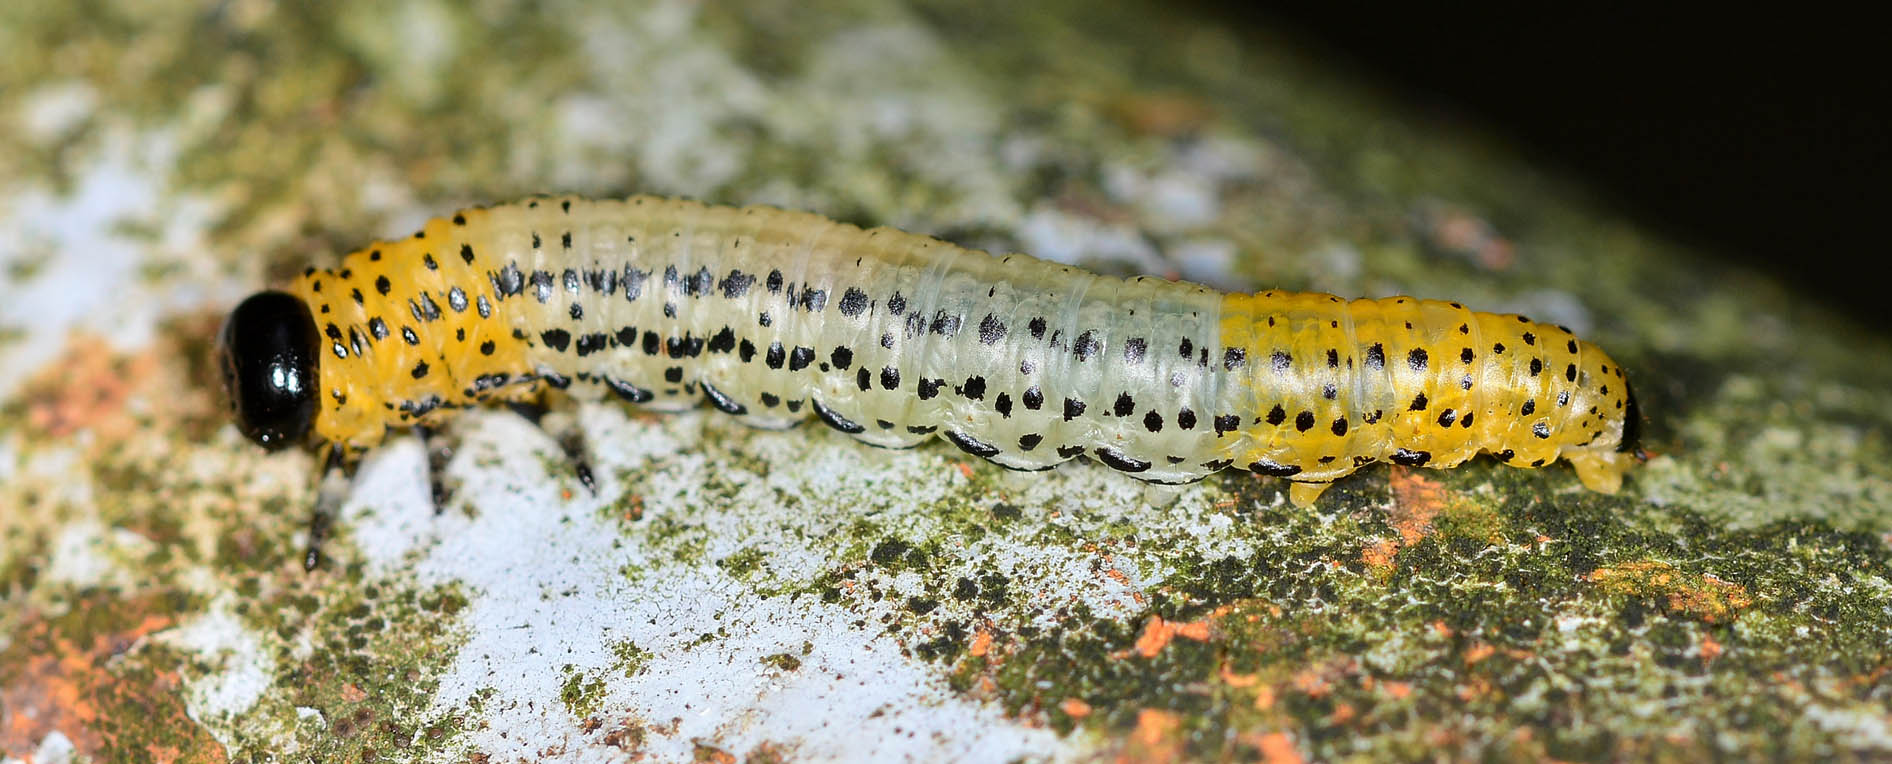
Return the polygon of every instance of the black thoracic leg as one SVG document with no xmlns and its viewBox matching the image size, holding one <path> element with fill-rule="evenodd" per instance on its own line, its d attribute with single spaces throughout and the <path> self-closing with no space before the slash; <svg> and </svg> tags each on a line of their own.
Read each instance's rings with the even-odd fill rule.
<svg viewBox="0 0 1892 764">
<path fill-rule="evenodd" d="M 454 450 L 449 438 L 440 436 L 439 430 L 424 426 L 415 426 L 414 433 L 420 439 L 427 456 L 427 465 L 430 494 L 435 516 L 443 512 L 447 502 L 452 498 L 452 489 L 446 485 L 443 478 L 446 466 L 453 456 Z"/>
<path fill-rule="evenodd" d="M 547 396 L 546 403 L 532 402 L 507 402 L 506 406 L 548 433 L 560 447 L 579 481 L 591 494 L 596 495 L 595 480 L 589 462 L 583 432 L 576 414 L 574 401 L 563 395 Z"/>
<path fill-rule="evenodd" d="M 346 455 L 341 447 L 331 447 L 323 470 L 318 479 L 316 498 L 309 521 L 307 542 L 303 564 L 306 572 L 313 572 L 322 563 L 321 546 L 329 534 L 332 523 L 350 492 L 358 461 Z"/>
</svg>

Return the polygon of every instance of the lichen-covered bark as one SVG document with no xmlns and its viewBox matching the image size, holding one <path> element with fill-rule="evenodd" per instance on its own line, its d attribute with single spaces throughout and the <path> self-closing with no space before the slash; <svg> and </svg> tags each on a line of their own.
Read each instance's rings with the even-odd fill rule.
<svg viewBox="0 0 1892 764">
<path fill-rule="evenodd" d="M 165 2 L 11 3 L 0 9 L 0 443 L 0 760 L 719 760 L 1383 758 L 1882 758 L 1892 755 L 1892 340 L 1822 312 L 1814 300 L 1643 233 L 1465 131 L 1406 118 L 1266 30 L 1231 29 L 1166 8 L 1066 3 L 523 3 L 363 2 L 309 6 Z M 256 286 L 457 206 L 544 191 L 687 194 L 726 203 L 768 202 L 1126 273 L 1162 273 L 1217 285 L 1443 298 L 1550 319 L 1596 339 L 1633 372 L 1655 455 L 1615 498 L 1584 492 L 1565 468 L 1520 472 L 1482 460 L 1449 472 L 1367 469 L 1306 511 L 1285 504 L 1280 482 L 1230 475 L 1161 495 L 1092 464 L 1014 476 L 943 447 L 877 452 L 821 428 L 759 433 L 707 412 L 660 418 L 609 405 L 582 412 L 601 484 L 594 496 L 570 477 L 556 446 L 514 415 L 480 411 L 458 423 L 445 512 L 431 512 L 419 443 L 399 438 L 365 463 L 323 570 L 304 575 L 298 557 L 317 464 L 308 453 L 261 454 L 228 426 L 208 354 L 221 312 Z"/>
</svg>

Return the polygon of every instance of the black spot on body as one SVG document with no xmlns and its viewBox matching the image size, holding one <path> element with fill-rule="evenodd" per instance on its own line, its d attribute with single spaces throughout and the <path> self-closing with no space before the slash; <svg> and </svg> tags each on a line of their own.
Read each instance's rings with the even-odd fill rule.
<svg viewBox="0 0 1892 764">
<path fill-rule="evenodd" d="M 747 413 L 746 407 L 706 381 L 701 383 L 701 387 L 705 395 L 706 400 L 717 410 L 734 415 L 742 415 Z"/>
<path fill-rule="evenodd" d="M 1266 416 L 1265 421 L 1272 426 L 1278 426 L 1286 421 L 1287 415 L 1282 405 L 1276 404 L 1269 412 Z"/>
<path fill-rule="evenodd" d="M 1422 466 L 1430 461 L 1431 453 L 1424 451 L 1418 451 L 1401 448 L 1394 452 L 1391 459 L 1395 464 L 1406 466 Z"/>
<path fill-rule="evenodd" d="M 850 287 L 845 290 L 839 305 L 839 310 L 845 317 L 857 317 L 867 309 L 869 302 L 866 292 L 854 287 Z"/>
<path fill-rule="evenodd" d="M 999 454 L 1001 449 L 957 431 L 947 430 L 945 434 L 946 439 L 967 453 L 984 458 L 990 458 Z"/>
<path fill-rule="evenodd" d="M 850 434 L 857 434 L 865 431 L 865 427 L 844 416 L 822 404 L 818 399 L 810 399 L 814 410 L 821 421 L 830 427 L 839 431 Z"/>
<path fill-rule="evenodd" d="M 1116 470 L 1131 473 L 1138 473 L 1146 471 L 1152 467 L 1151 462 L 1135 458 L 1109 447 L 1101 447 L 1093 450 L 1093 455 L 1102 463 Z"/>
<path fill-rule="evenodd" d="M 992 314 L 987 313 L 981 321 L 979 329 L 979 341 L 985 345 L 994 345 L 1003 339 L 1008 332 L 1008 328 Z"/>
<path fill-rule="evenodd" d="M 1124 347 L 1124 361 L 1129 364 L 1137 364 L 1142 362 L 1147 352 L 1147 339 L 1139 337 L 1126 340 Z"/>
<path fill-rule="evenodd" d="M 1280 464 L 1271 460 L 1263 459 L 1249 463 L 1248 469 L 1258 474 L 1276 477 L 1288 477 L 1303 472 L 1299 466 Z"/>
<path fill-rule="evenodd" d="M 1315 417 L 1312 411 L 1303 410 L 1295 417 L 1295 426 L 1298 432 L 1306 432 L 1314 426 L 1315 422 Z"/>
<path fill-rule="evenodd" d="M 1085 331 L 1078 336 L 1073 349 L 1076 359 L 1081 362 L 1086 361 L 1096 353 L 1102 350 L 1102 342 L 1095 337 L 1095 331 Z"/>
<path fill-rule="evenodd" d="M 732 269 L 721 281 L 719 285 L 724 297 L 728 299 L 736 299 L 744 296 L 753 285 L 755 281 L 755 276 L 737 269 Z"/>
<path fill-rule="evenodd" d="M 1426 370 L 1428 363 L 1428 354 L 1423 348 L 1415 348 L 1409 352 L 1407 360 L 1409 368 L 1414 371 L 1422 371 Z"/>
<path fill-rule="evenodd" d="M 1086 405 L 1084 402 L 1070 398 L 1066 398 L 1064 402 L 1063 417 L 1065 421 L 1070 421 L 1081 415 L 1086 410 Z"/>
<path fill-rule="evenodd" d="M 1122 417 L 1129 416 L 1134 412 L 1135 406 L 1133 397 L 1127 392 L 1122 392 L 1114 402 L 1112 412 L 1115 416 Z"/>
</svg>

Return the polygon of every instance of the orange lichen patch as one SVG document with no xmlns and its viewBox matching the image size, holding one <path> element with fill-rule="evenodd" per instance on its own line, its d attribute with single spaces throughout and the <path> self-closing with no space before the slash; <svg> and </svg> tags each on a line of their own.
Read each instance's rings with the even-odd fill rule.
<svg viewBox="0 0 1892 764">
<path fill-rule="evenodd" d="M 81 754 L 94 759 L 184 762 L 225 762 L 224 749 L 187 715 L 179 676 L 170 670 L 129 677 L 126 658 L 147 635 L 171 625 L 175 618 L 162 612 L 170 598 L 154 593 L 131 601 L 99 596 L 77 604 L 69 613 L 48 619 L 30 613 L 15 632 L 12 644 L 0 654 L 0 751 L 34 751 L 48 734 L 57 731 L 67 737 Z M 138 739 L 133 734 L 146 729 L 164 730 L 157 740 Z"/>
<path fill-rule="evenodd" d="M 1699 575 L 1683 572 L 1666 562 L 1643 560 L 1602 567 L 1592 572 L 1587 578 L 1607 594 L 1638 597 L 1659 598 L 1669 613 L 1713 624 L 1730 622 L 1739 612 L 1753 605 L 1753 599 L 1744 587 L 1706 574 Z"/>
<path fill-rule="evenodd" d="M 1172 137 L 1198 130 L 1215 116 L 1215 111 L 1209 103 L 1193 95 L 1157 92 L 1128 94 L 1117 97 L 1108 103 L 1108 113 L 1132 132 L 1145 136 Z"/>
<path fill-rule="evenodd" d="M 973 478 L 975 473 L 971 466 L 964 462 L 956 462 L 952 465 L 968 480 Z"/>
<path fill-rule="evenodd" d="M 1398 542 L 1388 539 L 1383 539 L 1368 543 L 1363 549 L 1361 554 L 1362 562 L 1375 572 L 1383 575 L 1391 572 L 1395 556 L 1401 547 Z"/>
<path fill-rule="evenodd" d="M 972 642 L 968 648 L 968 654 L 973 657 L 982 657 L 988 654 L 993 643 L 993 634 L 989 631 L 982 628 L 976 632 Z"/>
<path fill-rule="evenodd" d="M 1505 270 L 1515 264 L 1515 246 L 1486 220 L 1467 211 L 1444 205 L 1431 205 L 1420 211 L 1421 228 L 1432 245 L 1467 258 L 1490 270 Z"/>
<path fill-rule="evenodd" d="M 1232 688 L 1241 689 L 1253 686 L 1261 680 L 1259 674 L 1234 674 L 1225 662 L 1217 668 L 1219 676 L 1224 683 Z"/>
<path fill-rule="evenodd" d="M 1256 748 L 1260 751 L 1263 761 L 1269 764 L 1303 764 L 1305 760 L 1288 734 L 1280 732 L 1261 734 L 1255 742 Z"/>
<path fill-rule="evenodd" d="M 1712 635 L 1703 634 L 1698 645 L 1698 650 L 1704 664 L 1711 662 L 1724 653 L 1725 649 Z"/>
<path fill-rule="evenodd" d="M 1397 468 L 1392 470 L 1389 479 L 1395 499 L 1389 522 L 1399 534 L 1401 546 L 1409 546 L 1424 538 L 1432 529 L 1432 522 L 1445 505 L 1446 491 L 1441 484 L 1412 469 Z"/>
<path fill-rule="evenodd" d="M 701 741 L 693 741 L 693 761 L 702 764 L 734 764 L 737 760 L 733 754 Z"/>
<path fill-rule="evenodd" d="M 1358 717 L 1358 711 L 1351 703 L 1341 702 L 1335 707 L 1326 720 L 1328 724 L 1344 724 Z"/>
<path fill-rule="evenodd" d="M 201 341 L 215 332 L 216 324 L 188 318 L 165 329 L 151 347 L 130 355 L 114 353 L 105 339 L 94 335 L 76 334 L 69 339 L 65 353 L 26 379 L 17 400 L 26 427 L 51 439 L 66 438 L 80 432 L 93 432 L 97 445 L 127 440 L 142 424 L 133 412 L 147 412 L 168 431 L 200 436 L 205 426 L 222 425 L 221 401 L 213 393 L 218 383 L 190 364 L 176 364 L 167 359 L 205 355 Z"/>
<path fill-rule="evenodd" d="M 1466 648 L 1464 652 L 1464 660 L 1467 665 L 1474 665 L 1490 657 L 1496 653 L 1496 648 L 1486 642 L 1476 642 Z"/>
<path fill-rule="evenodd" d="M 1381 684 L 1388 696 L 1396 700 L 1403 700 L 1411 695 L 1412 690 L 1412 686 L 1409 682 L 1387 680 Z"/>
<path fill-rule="evenodd" d="M 1292 680 L 1294 688 L 1311 697 L 1318 698 L 1327 695 L 1331 689 L 1330 683 L 1319 669 L 1307 669 L 1296 674 Z"/>
<path fill-rule="evenodd" d="M 1256 688 L 1254 706 L 1257 711 L 1264 711 L 1272 708 L 1277 698 L 1277 694 L 1273 687 L 1265 685 Z"/>
<path fill-rule="evenodd" d="M 120 439 L 132 428 L 124 416 L 126 405 L 142 382 L 153 378 L 159 366 L 158 359 L 149 353 L 131 356 L 111 354 L 104 339 L 93 336 L 75 336 L 65 354 L 26 382 L 22 396 L 27 424 L 53 438 L 63 438 L 83 430 L 97 431 L 107 439 Z"/>
<path fill-rule="evenodd" d="M 1210 640 L 1211 630 L 1209 621 L 1183 622 L 1168 622 L 1159 615 L 1153 615 L 1133 648 L 1135 653 L 1145 658 L 1152 658 L 1161 652 L 1174 638 L 1179 636 L 1198 641 Z"/>
<path fill-rule="evenodd" d="M 1075 698 L 1068 698 L 1061 702 L 1059 707 L 1064 713 L 1073 718 L 1082 718 L 1088 716 L 1092 711 L 1091 705 L 1081 699 Z"/>
<path fill-rule="evenodd" d="M 1421 540 L 1434 531 L 1435 520 L 1447 504 L 1447 493 L 1442 485 L 1414 470 L 1395 467 L 1389 474 L 1395 500 L 1388 520 L 1398 534 L 1397 539 L 1380 539 L 1369 542 L 1361 551 L 1361 560 L 1370 569 L 1383 578 L 1394 569 L 1396 556 L 1400 550 Z"/>
<path fill-rule="evenodd" d="M 1183 752 L 1183 741 L 1180 735 L 1181 719 L 1177 714 L 1155 709 L 1144 709 L 1139 711 L 1136 726 L 1127 738 L 1125 748 L 1117 758 L 1117 762 L 1142 762 L 1148 764 L 1179 761 Z"/>
</svg>

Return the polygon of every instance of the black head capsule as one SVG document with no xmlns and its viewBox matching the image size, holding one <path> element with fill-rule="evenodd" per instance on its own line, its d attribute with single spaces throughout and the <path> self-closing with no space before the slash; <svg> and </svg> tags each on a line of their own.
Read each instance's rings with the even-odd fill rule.
<svg viewBox="0 0 1892 764">
<path fill-rule="evenodd" d="M 220 331 L 219 363 L 239 428 L 246 437 L 272 451 L 301 442 L 312 426 L 318 403 L 317 377 L 321 340 L 308 306 L 298 297 L 278 291 L 262 291 L 246 299 L 233 310 Z"/>
</svg>

